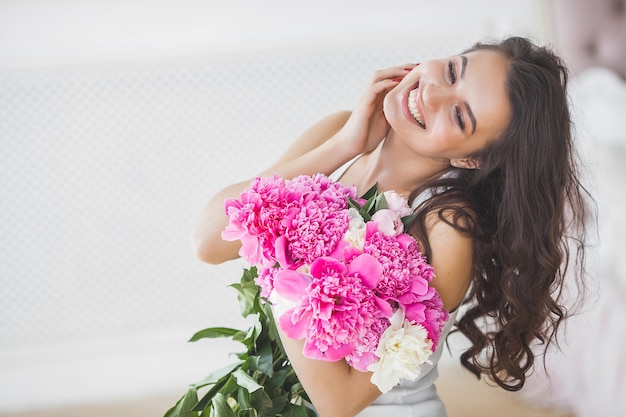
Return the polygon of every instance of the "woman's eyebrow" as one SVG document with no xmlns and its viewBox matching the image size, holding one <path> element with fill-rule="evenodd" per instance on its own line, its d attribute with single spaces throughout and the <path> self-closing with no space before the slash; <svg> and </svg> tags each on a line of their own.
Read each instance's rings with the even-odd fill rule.
<svg viewBox="0 0 626 417">
<path fill-rule="evenodd" d="M 472 123 L 472 134 L 475 132 L 476 128 L 476 120 L 470 107 L 468 103 L 464 102 L 465 106 L 468 113 L 468 115 Z M 467 67 L 468 61 L 467 57 L 465 55 L 461 55 L 462 64 L 460 77 L 461 79 L 464 77 L 465 71 Z"/>
<path fill-rule="evenodd" d="M 467 66 L 468 60 L 466 56 L 465 55 L 461 55 L 462 64 L 460 78 L 463 78 Z"/>
<path fill-rule="evenodd" d="M 469 117 L 472 123 L 472 135 L 476 130 L 476 120 L 469 104 L 465 101 L 464 103 Z"/>
</svg>

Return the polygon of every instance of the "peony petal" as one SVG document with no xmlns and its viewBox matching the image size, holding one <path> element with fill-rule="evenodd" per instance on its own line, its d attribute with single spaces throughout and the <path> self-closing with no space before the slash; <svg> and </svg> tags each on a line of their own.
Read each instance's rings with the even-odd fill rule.
<svg viewBox="0 0 626 417">
<path fill-rule="evenodd" d="M 286 299 L 294 301 L 300 301 L 302 297 L 306 294 L 306 289 L 312 280 L 309 277 L 299 272 L 292 270 L 282 270 L 275 274 L 273 285 L 274 283 L 274 288 L 280 295 Z"/>
<path fill-rule="evenodd" d="M 374 256 L 367 254 L 361 254 L 352 260 L 352 261 L 348 266 L 348 270 L 350 274 L 358 274 L 362 281 L 368 288 L 372 289 L 376 287 L 383 273 L 383 266 Z"/>
<path fill-rule="evenodd" d="M 426 319 L 426 308 L 424 304 L 420 303 L 414 303 L 409 305 L 405 306 L 406 311 L 405 315 L 407 320 L 412 323 L 423 323 Z"/>
<path fill-rule="evenodd" d="M 310 271 L 311 275 L 317 278 L 323 277 L 329 275 L 334 275 L 339 276 L 344 274 L 346 269 L 345 265 L 338 260 L 334 258 L 329 256 L 325 256 L 316 259 L 311 265 L 311 269 Z M 334 273 L 328 273 L 329 270 L 337 271 Z"/>
<path fill-rule="evenodd" d="M 275 253 L 276 259 L 282 268 L 289 268 L 293 263 L 288 255 L 287 248 L 287 241 L 284 236 L 280 236 L 282 237 L 277 238 L 275 242 Z"/>
<path fill-rule="evenodd" d="M 324 358 L 328 361 L 336 361 L 344 358 L 353 351 L 355 347 L 355 343 L 349 343 L 342 345 L 338 348 L 329 347 L 324 354 Z"/>
<path fill-rule="evenodd" d="M 359 355 L 350 355 L 350 363 L 352 367 L 359 371 L 364 372 L 368 371 L 368 367 L 376 361 L 377 357 L 374 352 L 364 352 Z"/>
<path fill-rule="evenodd" d="M 231 208 L 237 209 L 241 209 L 242 205 L 241 201 L 235 198 L 226 198 L 224 202 L 224 210 L 227 214 Z"/>
<path fill-rule="evenodd" d="M 293 324 L 291 319 L 294 309 L 292 308 L 286 312 L 278 318 L 278 323 L 281 329 L 287 337 L 296 340 L 303 339 L 306 335 L 308 327 L 308 319 L 302 319 Z"/>
<path fill-rule="evenodd" d="M 340 240 L 337 244 L 335 248 L 331 253 L 329 256 L 337 259 L 342 261 L 346 259 L 346 251 L 347 251 L 351 248 L 352 248 L 350 244 L 344 240 Z"/>
<path fill-rule="evenodd" d="M 230 224 L 226 229 L 221 232 L 221 237 L 223 240 L 230 241 L 234 241 L 242 239 L 242 238 L 248 234 L 248 233 L 247 229 L 241 228 L 237 228 L 233 226 L 231 228 Z"/>
<path fill-rule="evenodd" d="M 390 318 L 393 314 L 393 309 L 391 305 L 385 300 L 379 297 L 375 296 L 374 297 L 373 299 L 382 316 L 386 318 Z"/>
<path fill-rule="evenodd" d="M 317 347 L 314 343 L 313 343 L 307 339 L 303 347 L 302 353 L 306 358 L 320 360 L 324 360 L 325 358 L 323 354 Z"/>
<path fill-rule="evenodd" d="M 397 236 L 396 239 L 402 248 L 406 250 L 410 245 L 416 245 L 417 243 L 415 239 L 410 235 L 406 233 L 404 233 Z"/>
<path fill-rule="evenodd" d="M 340 240 L 333 251 L 329 256 L 335 258 L 340 261 L 347 263 L 351 262 L 353 258 L 361 254 L 362 252 L 361 250 L 353 246 L 348 242 L 344 240 Z"/>
<path fill-rule="evenodd" d="M 376 222 L 370 221 L 366 223 L 366 235 L 365 233 L 366 240 L 371 236 L 378 232 L 378 226 Z"/>
<path fill-rule="evenodd" d="M 402 308 L 398 308 L 393 314 L 391 318 L 390 319 L 390 325 L 385 331 L 385 333 L 389 333 L 395 330 L 399 329 L 403 326 L 405 318 L 405 312 Z M 382 340 L 382 335 L 381 338 Z"/>
<path fill-rule="evenodd" d="M 260 246 L 258 238 L 255 236 L 243 236 L 241 240 L 242 245 L 239 251 L 239 255 L 248 262 L 253 265 L 260 263 L 261 259 Z"/>
<path fill-rule="evenodd" d="M 378 223 L 378 230 L 383 233 L 389 236 L 396 236 L 404 231 L 403 225 L 399 214 L 392 210 L 388 209 L 383 209 L 378 211 L 372 216 L 371 221 Z"/>
</svg>

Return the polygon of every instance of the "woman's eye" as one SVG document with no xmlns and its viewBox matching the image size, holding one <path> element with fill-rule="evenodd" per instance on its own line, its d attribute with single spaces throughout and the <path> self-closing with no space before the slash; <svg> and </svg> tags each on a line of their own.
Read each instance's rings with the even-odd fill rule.
<svg viewBox="0 0 626 417">
<path fill-rule="evenodd" d="M 463 115 L 459 106 L 455 106 L 455 115 L 457 119 L 458 124 L 462 131 L 465 131 L 465 124 L 463 119 Z"/>
<path fill-rule="evenodd" d="M 457 80 L 456 73 L 454 65 L 452 61 L 449 61 L 448 66 L 448 70 L 451 83 L 454 84 L 456 81 Z"/>
</svg>

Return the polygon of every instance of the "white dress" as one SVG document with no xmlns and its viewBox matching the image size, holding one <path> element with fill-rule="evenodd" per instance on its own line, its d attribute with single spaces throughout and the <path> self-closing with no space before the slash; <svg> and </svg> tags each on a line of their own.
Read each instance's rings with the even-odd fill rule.
<svg viewBox="0 0 626 417">
<path fill-rule="evenodd" d="M 445 345 L 444 341 L 456 318 L 456 311 L 450 314 L 449 320 L 441 333 L 439 346 L 431 358 L 432 365 L 425 364 L 421 366 L 421 376 L 415 381 L 403 380 L 389 391 L 381 395 L 363 411 L 356 416 L 359 417 L 448 417 L 443 403 L 437 393 L 434 383 L 438 375 L 437 368 L 437 363 L 440 358 Z"/>
<path fill-rule="evenodd" d="M 437 393 L 434 383 L 438 375 L 437 365 L 445 345 L 444 341 L 455 321 L 456 311 L 451 313 L 448 321 L 441 334 L 438 348 L 430 358 L 431 364 L 422 364 L 420 377 L 415 381 L 403 380 L 391 390 L 379 396 L 376 400 L 360 413 L 356 417 L 448 417 L 443 403 Z M 331 174 L 329 178 L 338 181 L 345 172 L 358 157 L 348 162 Z M 414 207 L 430 195 L 423 193 L 413 203 Z"/>
</svg>

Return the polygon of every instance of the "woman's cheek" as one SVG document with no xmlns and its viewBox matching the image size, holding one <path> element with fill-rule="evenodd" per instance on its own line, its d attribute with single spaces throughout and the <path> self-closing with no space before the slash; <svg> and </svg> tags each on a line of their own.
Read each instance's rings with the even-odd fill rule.
<svg viewBox="0 0 626 417">
<path fill-rule="evenodd" d="M 456 150 L 460 145 L 458 135 L 454 128 L 452 128 L 443 124 L 437 124 L 432 130 L 429 140 L 435 151 L 443 152 L 442 157 L 451 157 L 456 154 Z"/>
</svg>

